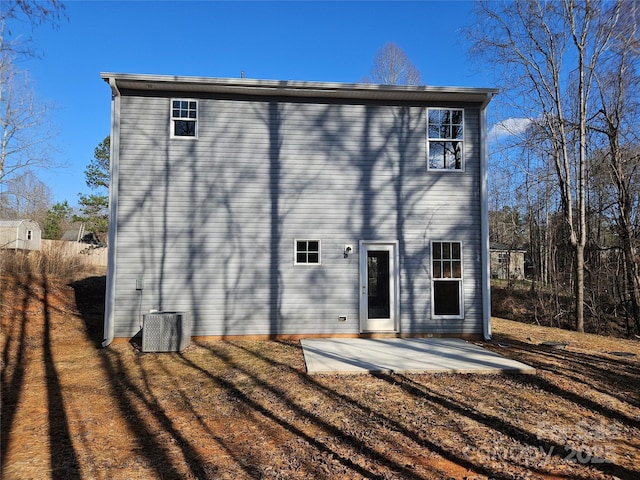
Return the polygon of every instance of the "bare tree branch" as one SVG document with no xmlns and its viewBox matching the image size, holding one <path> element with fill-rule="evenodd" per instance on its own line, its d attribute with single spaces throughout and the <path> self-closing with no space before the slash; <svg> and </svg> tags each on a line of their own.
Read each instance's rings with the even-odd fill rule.
<svg viewBox="0 0 640 480">
<path fill-rule="evenodd" d="M 50 142 L 54 133 L 47 123 L 47 115 L 53 109 L 50 105 L 38 103 L 29 82 L 29 78 L 27 74 L 16 69 L 14 65 L 5 61 L 0 69 L 0 185 L 12 177 L 23 171 L 52 166 L 51 153 L 52 149 Z"/>
<path fill-rule="evenodd" d="M 504 97 L 515 99 L 512 108 L 518 118 L 530 118 L 539 132 L 544 134 L 538 145 L 547 149 L 545 157 L 552 163 L 560 195 L 567 240 L 574 253 L 575 323 L 577 331 L 583 331 L 585 251 L 587 239 L 587 188 L 588 122 L 594 116 L 590 111 L 597 68 L 611 51 L 613 36 L 620 21 L 621 0 L 614 2 L 603 2 L 599 0 L 564 0 L 557 2 L 538 0 L 518 0 L 510 2 L 484 0 L 478 4 L 476 25 L 469 30 L 469 35 L 474 44 L 471 54 L 503 69 Z"/>
<path fill-rule="evenodd" d="M 387 85 L 421 85 L 422 81 L 420 73 L 407 56 L 395 43 L 387 43 L 376 54 L 371 72 L 370 77 L 365 78 L 365 82 Z"/>
</svg>

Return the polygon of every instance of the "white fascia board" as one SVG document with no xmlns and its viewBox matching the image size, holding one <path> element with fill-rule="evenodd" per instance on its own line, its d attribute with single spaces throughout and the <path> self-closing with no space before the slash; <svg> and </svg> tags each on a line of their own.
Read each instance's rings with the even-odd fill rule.
<svg viewBox="0 0 640 480">
<path fill-rule="evenodd" d="M 406 86 L 320 82 L 285 81 L 174 76 L 110 73 L 105 72 L 100 75 L 107 82 L 114 83 L 120 90 L 165 91 L 240 94 L 246 95 L 321 98 L 335 98 L 369 100 L 404 101 L 428 101 L 478 103 L 484 108 L 493 95 L 498 93 L 498 89 L 445 86 L 441 87 L 429 86 Z"/>
</svg>

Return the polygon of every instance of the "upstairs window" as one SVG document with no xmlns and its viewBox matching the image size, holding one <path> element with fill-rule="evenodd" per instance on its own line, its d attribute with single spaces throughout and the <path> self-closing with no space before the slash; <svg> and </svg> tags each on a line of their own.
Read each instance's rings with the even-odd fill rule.
<svg viewBox="0 0 640 480">
<path fill-rule="evenodd" d="M 428 143 L 427 147 L 428 163 L 428 168 L 435 170 L 448 170 L 463 171 L 463 143 L 464 139 L 463 132 L 463 109 L 427 109 L 427 129 Z"/>
<path fill-rule="evenodd" d="M 320 240 L 294 240 L 295 248 L 295 265 L 320 264 Z"/>
<path fill-rule="evenodd" d="M 197 138 L 197 101 L 193 100 L 172 100 L 171 107 L 172 137 L 186 137 Z"/>
</svg>

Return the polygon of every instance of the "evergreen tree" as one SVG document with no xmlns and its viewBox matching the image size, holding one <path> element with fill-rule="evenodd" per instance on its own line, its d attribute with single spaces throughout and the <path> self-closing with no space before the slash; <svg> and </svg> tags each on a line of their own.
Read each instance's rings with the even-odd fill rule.
<svg viewBox="0 0 640 480">
<path fill-rule="evenodd" d="M 71 209 L 66 200 L 63 202 L 59 202 L 53 205 L 48 211 L 43 222 L 43 238 L 47 239 L 56 240 L 60 240 L 64 232 L 64 228 L 68 225 L 71 214 Z"/>
<path fill-rule="evenodd" d="M 96 190 L 101 193 L 87 195 L 79 194 L 79 205 L 80 211 L 79 215 L 74 216 L 74 221 L 79 221 L 84 223 L 87 232 L 93 232 L 100 240 L 104 241 L 108 228 L 108 202 L 110 151 L 110 137 L 108 136 L 94 149 L 94 157 L 85 170 L 85 179 L 86 183 L 91 189 Z"/>
</svg>

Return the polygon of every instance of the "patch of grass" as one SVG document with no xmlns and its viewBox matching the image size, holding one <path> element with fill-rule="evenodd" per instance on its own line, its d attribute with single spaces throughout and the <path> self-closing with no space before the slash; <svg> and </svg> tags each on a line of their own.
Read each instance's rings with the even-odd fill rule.
<svg viewBox="0 0 640 480">
<path fill-rule="evenodd" d="M 0 271 L 3 275 L 24 276 L 39 276 L 55 277 L 67 280 L 86 278 L 88 275 L 97 273 L 102 274 L 106 273 L 106 268 L 87 264 L 81 256 L 69 256 L 62 247 L 54 247 L 45 252 L 39 251 L 17 250 L 0 250 Z"/>
</svg>

